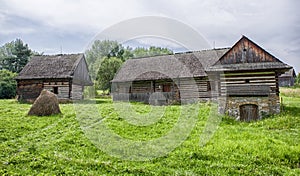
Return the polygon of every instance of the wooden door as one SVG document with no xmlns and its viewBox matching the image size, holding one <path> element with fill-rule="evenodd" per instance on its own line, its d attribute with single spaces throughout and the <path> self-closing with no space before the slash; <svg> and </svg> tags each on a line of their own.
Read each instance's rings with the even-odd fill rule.
<svg viewBox="0 0 300 176">
<path fill-rule="evenodd" d="M 171 85 L 163 85 L 163 92 L 171 92 Z"/>
<path fill-rule="evenodd" d="M 247 104 L 240 106 L 240 120 L 243 121 L 247 121 L 258 120 L 258 106 L 254 104 Z"/>
</svg>

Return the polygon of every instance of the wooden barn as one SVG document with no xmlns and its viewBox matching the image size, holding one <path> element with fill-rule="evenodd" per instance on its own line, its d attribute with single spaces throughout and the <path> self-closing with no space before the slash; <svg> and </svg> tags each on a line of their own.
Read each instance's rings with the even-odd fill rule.
<svg viewBox="0 0 300 176">
<path fill-rule="evenodd" d="M 296 74 L 294 69 L 291 69 L 287 71 L 283 74 L 279 76 L 279 86 L 281 87 L 285 87 L 294 86 L 296 78 Z"/>
<path fill-rule="evenodd" d="M 88 73 L 88 69 L 87 64 L 85 58 L 83 54 L 66 54 L 62 55 L 53 55 L 35 56 L 31 58 L 31 59 L 16 78 L 17 82 L 17 93 L 19 101 L 32 102 L 37 98 L 42 90 L 46 89 L 56 94 L 59 100 L 61 101 L 78 100 L 83 98 L 83 94 L 84 86 L 88 86 L 93 85 L 90 77 Z"/>
<path fill-rule="evenodd" d="M 260 119 L 265 115 L 279 113 L 280 109 L 279 87 L 278 78 L 279 76 L 291 68 L 292 67 L 284 63 L 269 53 L 246 37 L 244 35 L 235 45 L 220 58 L 218 62 L 217 62 L 207 70 L 210 74 L 217 75 L 219 82 L 220 111 L 228 113 L 230 115 L 235 117 L 240 120 L 247 121 Z"/>
<path fill-rule="evenodd" d="M 156 104 L 167 104 L 174 101 L 186 102 L 204 100 L 218 100 L 220 113 L 227 113 L 240 120 L 246 121 L 260 119 L 265 115 L 279 113 L 280 111 L 279 86 L 278 80 L 280 75 L 292 68 L 275 57 L 246 37 L 244 35 L 239 41 L 230 48 L 208 50 L 169 55 L 127 60 L 116 75 L 112 82 L 113 101 L 139 101 Z"/>
<path fill-rule="evenodd" d="M 228 48 L 224 49 L 220 49 L 208 50 L 170 55 L 159 56 L 127 60 L 112 81 L 112 90 L 113 100 L 132 101 L 137 101 L 155 104 L 169 104 L 173 102 L 182 102 L 180 103 L 202 100 L 207 100 L 216 94 L 211 84 L 205 71 L 205 69 L 215 63 L 225 52 L 229 50 Z"/>
</svg>

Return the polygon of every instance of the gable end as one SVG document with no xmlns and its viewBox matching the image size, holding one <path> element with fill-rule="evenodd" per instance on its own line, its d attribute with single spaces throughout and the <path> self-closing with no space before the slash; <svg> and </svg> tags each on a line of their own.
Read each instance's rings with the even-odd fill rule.
<svg viewBox="0 0 300 176">
<path fill-rule="evenodd" d="M 281 61 L 272 55 L 249 39 L 247 37 L 243 36 L 232 48 L 221 57 L 218 63 L 219 64 L 223 65 L 230 64 L 234 64 L 253 63 L 274 62 L 278 62 L 282 63 Z"/>
</svg>

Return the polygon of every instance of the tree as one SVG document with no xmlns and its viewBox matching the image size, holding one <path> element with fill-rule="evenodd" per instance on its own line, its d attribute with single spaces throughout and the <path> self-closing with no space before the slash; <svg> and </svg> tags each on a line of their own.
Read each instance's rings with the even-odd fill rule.
<svg viewBox="0 0 300 176">
<path fill-rule="evenodd" d="M 11 72 L 7 70 L 0 70 L 0 99 L 4 99 L 12 98 L 16 96 L 16 80 L 15 82 L 16 73 Z"/>
<path fill-rule="evenodd" d="M 156 47 L 152 46 L 148 48 L 139 48 L 133 49 L 127 46 L 126 48 L 120 44 L 116 41 L 105 40 L 101 41 L 97 39 L 93 44 L 91 48 L 85 52 L 86 58 L 88 65 L 91 78 L 96 81 L 96 87 L 100 89 L 105 90 L 109 89 L 110 91 L 111 86 L 110 82 L 114 77 L 116 73 L 124 61 L 131 58 L 144 57 L 160 55 L 170 54 L 174 53 L 172 51 L 166 48 Z"/>
<path fill-rule="evenodd" d="M 300 85 L 300 74 L 299 72 L 296 78 L 295 83 L 298 85 Z"/>
<path fill-rule="evenodd" d="M 24 44 L 22 40 L 20 39 L 16 39 L 16 40 L 9 43 L 7 43 L 3 46 L 1 48 L 0 61 L 1 69 L 6 69 L 12 72 L 19 73 L 27 63 L 29 60 L 32 53 L 27 44 Z"/>
<path fill-rule="evenodd" d="M 153 56 L 164 55 L 173 54 L 173 51 L 167 48 L 164 48 L 152 46 L 148 48 L 139 47 L 134 49 L 133 52 L 133 58 L 148 57 Z"/>
<path fill-rule="evenodd" d="M 116 57 L 110 57 L 112 58 L 105 57 L 102 61 L 100 67 L 98 71 L 96 80 L 97 82 L 97 87 L 102 90 L 111 90 L 111 84 L 110 82 L 114 77 L 118 70 L 121 66 L 123 62 L 122 61 L 122 60 Z"/>
<path fill-rule="evenodd" d="M 97 71 L 99 68 L 103 58 L 109 58 L 113 57 L 121 59 L 123 61 L 127 60 L 128 58 L 132 57 L 131 50 L 129 47 L 125 48 L 120 44 L 116 41 L 105 40 L 101 41 L 99 40 L 95 40 L 91 48 L 85 52 L 86 56 L 86 58 L 89 68 L 90 74 L 93 80 L 94 79 L 95 79 L 97 75 Z"/>
</svg>

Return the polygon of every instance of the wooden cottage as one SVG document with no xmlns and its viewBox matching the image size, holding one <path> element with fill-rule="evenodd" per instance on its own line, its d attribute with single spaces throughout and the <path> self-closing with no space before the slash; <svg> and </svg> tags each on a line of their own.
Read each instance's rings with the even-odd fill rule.
<svg viewBox="0 0 300 176">
<path fill-rule="evenodd" d="M 46 89 L 56 94 L 60 101 L 77 100 L 83 98 L 83 94 L 84 86 L 88 86 L 92 85 L 91 79 L 88 73 L 88 69 L 87 64 L 85 58 L 83 54 L 65 54 L 67 55 L 39 56 L 34 56 L 27 64 L 20 73 L 16 79 L 17 81 L 17 90 L 18 100 L 23 101 L 29 102 L 33 102 L 39 95 L 42 90 Z"/>
<path fill-rule="evenodd" d="M 279 76 L 279 86 L 281 87 L 285 87 L 294 86 L 296 77 L 296 74 L 294 69 L 291 69 L 287 71 L 283 74 Z"/>
<path fill-rule="evenodd" d="M 219 82 L 220 111 L 225 112 L 241 120 L 246 121 L 261 119 L 265 115 L 279 113 L 280 111 L 279 85 L 278 80 L 279 76 L 291 68 L 291 67 L 278 59 L 244 36 L 234 45 L 234 46 L 221 57 L 217 63 L 210 67 L 207 71 L 211 74 L 217 75 Z"/>
<path fill-rule="evenodd" d="M 162 56 L 127 60 L 116 75 L 112 82 L 112 86 L 113 100 L 130 101 L 139 101 L 157 104 L 163 104 L 175 101 L 186 102 L 204 100 L 218 100 L 220 113 L 227 113 L 240 120 L 246 121 L 260 119 L 265 115 L 279 113 L 280 111 L 279 86 L 278 80 L 280 75 L 292 68 L 275 57 L 246 37 L 244 35 L 232 48 L 216 49 Z"/>
<path fill-rule="evenodd" d="M 216 49 L 185 53 L 171 55 L 157 56 L 152 57 L 127 60 L 116 75 L 112 81 L 112 90 L 113 100 L 132 101 L 137 101 L 155 104 L 168 104 L 174 102 L 179 102 L 183 103 L 186 102 L 210 99 L 215 93 L 204 69 L 215 63 L 225 52 L 229 50 L 228 48 L 225 49 Z"/>
</svg>

